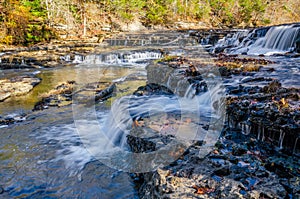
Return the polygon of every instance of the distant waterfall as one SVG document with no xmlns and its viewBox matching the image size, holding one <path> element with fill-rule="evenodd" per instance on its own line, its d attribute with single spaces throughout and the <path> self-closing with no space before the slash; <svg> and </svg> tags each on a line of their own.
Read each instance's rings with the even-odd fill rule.
<svg viewBox="0 0 300 199">
<path fill-rule="evenodd" d="M 290 52 L 295 50 L 296 44 L 297 39 L 300 39 L 300 27 L 294 26 L 295 25 L 290 25 L 288 26 L 279 26 L 271 27 L 268 31 L 265 36 L 257 40 L 250 48 L 248 52 L 248 54 L 268 54 L 281 53 Z"/>
<path fill-rule="evenodd" d="M 142 62 L 148 60 L 153 60 L 158 59 L 162 57 L 162 53 L 158 51 L 134 51 L 132 52 L 124 52 L 109 54 L 104 54 L 88 55 L 85 59 L 83 63 L 103 64 L 125 64 L 123 65 Z"/>
<path fill-rule="evenodd" d="M 71 59 L 70 55 L 67 55 L 64 57 L 62 59 L 72 63 L 95 64 L 103 64 L 108 65 L 112 64 L 125 65 L 135 64 L 142 63 L 146 62 L 150 60 L 154 60 L 162 58 L 162 54 L 163 53 L 158 50 L 149 50 L 145 51 L 122 51 L 114 53 L 109 53 L 93 54 L 85 56 L 86 55 L 76 55 Z"/>
<path fill-rule="evenodd" d="M 289 52 L 293 52 L 297 50 L 296 47 L 298 41 L 300 43 L 300 24 L 294 24 L 292 25 L 285 25 L 254 29 L 250 31 L 241 30 L 241 31 L 234 34 L 221 39 L 219 41 L 214 47 L 213 52 L 219 52 L 220 50 L 230 54 L 241 54 L 258 55 L 263 54 L 265 55 L 282 54 Z M 245 37 L 245 33 L 247 34 Z"/>
</svg>

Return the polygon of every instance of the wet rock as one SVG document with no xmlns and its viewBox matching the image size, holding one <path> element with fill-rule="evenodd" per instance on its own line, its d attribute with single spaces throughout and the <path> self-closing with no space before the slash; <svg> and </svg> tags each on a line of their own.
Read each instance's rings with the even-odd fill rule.
<svg viewBox="0 0 300 199">
<path fill-rule="evenodd" d="M 230 171 L 228 167 L 225 167 L 214 171 L 214 173 L 215 175 L 223 177 L 226 176 L 230 175 L 231 172 Z"/>
<path fill-rule="evenodd" d="M 36 103 L 33 109 L 33 111 L 42 110 L 46 109 L 50 106 L 55 106 L 60 107 L 64 106 L 69 105 L 72 103 L 72 95 L 74 88 L 75 81 L 69 81 L 56 86 L 56 88 L 52 90 L 48 93 L 44 95 L 40 101 Z"/>
<path fill-rule="evenodd" d="M 274 63 L 274 62 L 269 60 L 260 58 L 261 59 L 251 58 L 246 58 L 240 57 L 237 55 L 230 55 L 222 53 L 221 53 L 219 54 L 218 55 L 218 61 L 223 62 L 228 62 L 241 63 L 245 64 L 246 63 L 250 63 L 264 65 Z"/>
<path fill-rule="evenodd" d="M 258 77 L 248 72 L 238 72 L 245 76 L 237 86 L 227 86 L 226 90 L 230 95 L 227 101 L 227 111 L 228 119 L 224 135 L 216 145 L 217 148 L 204 158 L 197 157 L 202 146 L 192 145 L 186 152 L 170 165 L 162 168 L 158 171 L 140 175 L 143 180 L 139 192 L 141 198 L 235 198 L 258 198 L 262 197 L 277 198 L 285 198 L 287 194 L 294 193 L 296 189 L 292 188 L 286 189 L 279 181 L 285 178 L 292 179 L 299 174 L 289 172 L 290 165 L 282 165 L 269 159 L 278 155 L 275 147 L 286 148 L 290 150 L 299 151 L 300 144 L 294 143 L 299 135 L 299 103 L 299 89 L 283 88 L 278 81 L 264 77 Z M 136 94 L 141 95 L 161 92 L 164 94 L 175 93 L 172 88 L 178 87 L 179 81 L 185 81 L 189 84 L 184 88 L 200 85 L 203 79 L 196 69 L 192 65 L 184 67 L 183 63 L 176 67 L 170 67 L 163 64 L 148 67 L 148 75 L 152 82 L 162 86 L 156 85 L 152 88 L 140 87 Z M 260 66 L 270 62 L 263 60 L 241 59 L 234 56 L 225 58 L 233 62 L 246 63 L 256 62 Z M 153 145 L 137 139 L 136 146 L 132 151 L 141 151 L 154 150 Z M 225 66 L 220 66 L 219 71 L 224 70 L 223 76 L 235 75 Z M 264 82 L 265 87 L 247 85 L 253 82 Z M 290 181 L 287 186 L 292 187 Z"/>
<path fill-rule="evenodd" d="M 168 66 L 169 65 L 161 64 L 151 64 L 146 68 L 147 70 L 147 79 L 149 84 L 153 83 L 156 84 L 162 85 L 169 88 L 171 90 L 176 90 L 171 88 L 173 88 L 173 84 L 175 87 L 176 82 L 177 82 L 181 79 L 173 75 L 170 75 L 174 73 L 175 69 Z M 168 81 L 171 82 L 175 81 L 173 82 L 175 83 L 169 83 L 168 85 Z"/>
<path fill-rule="evenodd" d="M 135 137 L 131 135 L 127 135 L 127 143 L 129 144 L 131 151 L 135 153 L 139 153 L 155 151 L 156 145 L 154 142 L 149 141 L 149 140 L 138 137 Z"/>
<path fill-rule="evenodd" d="M 86 40 L 84 43 L 81 41 L 66 41 L 44 45 L 38 46 L 17 48 L 7 49 L 1 50 L 5 53 L 0 56 L 1 60 L 0 65 L 0 69 L 22 69 L 29 68 L 54 67 L 62 65 L 70 65 L 79 60 L 75 60 L 75 55 L 80 55 L 84 56 L 89 53 L 96 48 L 94 47 L 102 46 L 101 42 L 94 41 L 90 41 Z"/>
<path fill-rule="evenodd" d="M 111 84 L 110 86 L 102 90 L 98 91 L 96 91 L 95 95 L 95 99 L 96 103 L 98 101 L 103 101 L 108 99 L 108 98 L 112 97 L 114 93 L 116 90 L 116 86 L 115 84 Z"/>
<path fill-rule="evenodd" d="M 220 68 L 219 66 L 219 71 L 221 76 L 224 77 L 228 77 L 232 74 L 228 68 L 223 66 L 221 66 Z"/>
<path fill-rule="evenodd" d="M 10 96 L 11 98 L 11 93 L 10 92 L 4 93 L 6 92 L 1 92 L 0 95 L 0 102 L 1 102 L 9 98 Z"/>
<path fill-rule="evenodd" d="M 199 94 L 208 90 L 206 83 L 201 75 L 199 69 L 201 66 L 196 65 L 191 62 L 188 65 L 180 63 L 177 64 L 177 67 L 171 67 L 166 63 L 154 64 L 150 64 L 147 68 L 147 79 L 149 84 L 153 83 L 156 84 L 161 85 L 167 88 L 175 94 L 181 96 L 181 97 L 186 96 L 188 90 L 194 95 L 199 95 Z"/>
<path fill-rule="evenodd" d="M 277 80 L 273 80 L 275 81 L 272 81 L 269 85 L 262 88 L 262 91 L 265 93 L 275 92 L 278 91 L 279 88 L 281 88 L 281 83 Z"/>
<path fill-rule="evenodd" d="M 40 83 L 41 80 L 39 78 L 24 76 L 21 76 L 17 77 L 9 79 L 0 80 L 0 102 L 5 100 L 12 96 L 19 96 L 24 95 L 30 92 L 34 87 L 35 86 Z"/>
<path fill-rule="evenodd" d="M 242 147 L 234 147 L 232 150 L 232 154 L 235 156 L 241 156 L 245 154 L 247 154 L 245 153 L 249 150 L 244 146 Z"/>
<path fill-rule="evenodd" d="M 150 83 L 145 86 L 142 86 L 137 89 L 133 94 L 138 96 L 149 95 L 173 95 L 173 92 L 168 88 L 162 85 L 161 85 L 154 83 Z"/>
<path fill-rule="evenodd" d="M 183 65 L 186 61 L 187 63 L 187 59 L 183 58 L 185 57 L 177 56 L 171 56 L 167 55 L 165 56 L 161 59 L 156 62 L 157 64 L 166 65 L 174 69 L 177 69 L 181 67 L 181 65 Z"/>
<path fill-rule="evenodd" d="M 192 76 L 193 77 L 200 76 L 200 72 L 198 70 L 195 65 L 192 64 L 194 63 L 189 63 L 189 65 L 188 70 L 187 68 L 185 72 L 186 76 Z"/>
<path fill-rule="evenodd" d="M 276 163 L 278 162 L 270 162 L 272 163 L 267 163 L 265 167 L 267 170 L 275 173 L 281 178 L 286 178 L 288 179 L 292 177 L 292 176 L 288 170 L 289 169 L 285 167 L 281 164 Z"/>
<path fill-rule="evenodd" d="M 9 125 L 14 123 L 16 121 L 12 118 L 2 118 L 4 119 L 0 118 L 0 123 L 1 127 L 3 125 Z"/>
<path fill-rule="evenodd" d="M 2 117 L 0 115 L 0 126 L 5 127 L 5 126 L 9 126 L 9 125 L 21 122 L 26 120 L 27 118 L 27 114 L 23 113 L 24 114 L 15 114 Z"/>
<path fill-rule="evenodd" d="M 250 77 L 248 76 L 246 77 L 242 79 L 241 78 L 241 83 L 245 83 L 259 81 L 263 81 L 266 79 L 263 77 Z"/>
<path fill-rule="evenodd" d="M 156 172 L 152 173 L 142 174 L 144 177 L 144 182 L 139 191 L 141 198 L 183 198 L 187 197 L 196 198 L 200 197 L 203 198 L 214 198 L 218 197 L 227 198 L 246 198 L 250 197 L 257 198 L 262 194 L 271 198 L 277 197 L 284 198 L 286 194 L 285 190 L 274 175 L 265 175 L 260 178 L 258 177 L 249 177 L 249 169 L 245 167 L 245 168 L 226 166 L 222 168 L 216 168 L 212 163 L 205 158 L 195 164 L 192 160 L 197 155 L 192 153 L 195 149 L 191 146 L 190 152 L 185 154 L 181 161 L 165 168 L 160 169 Z"/>
<path fill-rule="evenodd" d="M 257 139 L 265 141 L 271 142 L 281 148 L 295 152 L 300 150 L 295 140 L 299 137 L 300 127 L 294 118 L 299 118 L 298 113 L 299 106 L 298 93 L 298 89 L 290 88 L 291 89 L 283 88 L 278 80 L 274 80 L 261 89 L 257 87 L 248 88 L 243 86 L 233 87 L 228 87 L 227 89 L 229 93 L 238 96 L 228 98 L 227 115 L 228 113 L 228 124 L 231 129 L 238 130 L 243 133 L 248 132 L 256 132 Z"/>
<path fill-rule="evenodd" d="M 86 85 L 82 88 L 78 90 L 74 90 L 76 83 L 75 81 L 68 81 L 57 86 L 52 90 L 43 96 L 41 100 L 35 104 L 33 109 L 34 111 L 46 109 L 50 107 L 61 107 L 70 105 L 73 101 L 73 95 L 76 95 L 76 100 L 83 104 L 90 105 L 102 101 L 106 100 L 113 96 L 116 89 L 116 85 L 114 84 L 99 82 L 90 83 Z"/>
</svg>

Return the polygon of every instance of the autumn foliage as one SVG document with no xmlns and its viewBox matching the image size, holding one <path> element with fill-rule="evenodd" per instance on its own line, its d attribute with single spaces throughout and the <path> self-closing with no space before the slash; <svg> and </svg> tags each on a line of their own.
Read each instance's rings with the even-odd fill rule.
<svg viewBox="0 0 300 199">
<path fill-rule="evenodd" d="M 141 23 L 146 27 L 152 27 L 158 25 L 166 27 L 177 27 L 175 22 L 186 22 L 201 23 L 208 27 L 228 28 L 235 27 L 250 27 L 270 24 L 294 22 L 300 19 L 300 4 L 298 0 L 291 0 L 287 1 L 279 0 L 270 1 L 258 0 L 154 0 L 49 0 L 0 0 L 0 43 L 18 45 L 29 45 L 41 42 L 47 42 L 55 37 L 56 33 L 69 37 L 75 36 L 75 37 L 98 36 L 102 30 L 119 30 L 122 25 L 137 21 Z"/>
</svg>

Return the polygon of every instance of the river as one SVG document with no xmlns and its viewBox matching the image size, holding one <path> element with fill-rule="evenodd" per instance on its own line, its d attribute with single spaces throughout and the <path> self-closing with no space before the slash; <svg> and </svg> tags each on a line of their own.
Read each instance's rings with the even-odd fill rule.
<svg viewBox="0 0 300 199">
<path fill-rule="evenodd" d="M 93 142 L 93 147 L 98 145 L 100 149 L 107 144 L 102 138 L 103 134 L 95 132 L 99 128 L 108 130 L 114 126 L 107 126 L 112 105 L 124 96 L 128 96 L 140 87 L 146 84 L 148 78 L 146 68 L 151 61 L 159 59 L 165 56 L 160 52 L 165 52 L 170 55 L 182 55 L 194 60 L 211 60 L 215 59 L 203 50 L 203 46 L 197 43 L 195 39 L 189 37 L 188 33 L 168 32 L 124 35 L 108 40 L 105 52 L 76 57 L 71 59 L 66 54 L 64 59 L 70 59 L 74 66 L 64 66 L 48 69 L 14 69 L 1 71 L 0 78 L 23 74 L 36 74 L 43 81 L 27 95 L 16 98 L 12 98 L 0 104 L 0 113 L 3 117 L 28 114 L 25 121 L 7 126 L 1 126 L 0 131 L 0 187 L 4 190 L 0 198 L 138 198 L 136 185 L 126 169 L 114 168 L 116 163 L 105 164 L 99 160 L 85 143 L 79 122 L 84 120 L 85 133 L 87 133 L 89 138 L 94 136 L 98 141 Z M 58 108 L 51 108 L 41 111 L 32 112 L 34 104 L 40 100 L 41 94 L 48 92 L 61 82 L 75 80 L 80 87 L 93 82 L 116 83 L 118 90 L 116 96 L 109 100 L 94 105 L 92 109 L 74 105 Z M 300 87 L 299 74 L 300 58 L 275 56 L 265 58 L 274 62 L 266 67 L 277 68 L 271 74 L 267 69 L 252 75 L 254 77 L 269 77 L 279 79 L 285 87 Z M 176 112 L 176 100 L 159 97 L 153 97 L 154 101 L 141 100 L 134 111 L 143 111 L 143 104 L 155 104 L 164 111 Z M 244 76 L 240 75 L 221 83 L 227 86 L 237 85 L 243 81 Z M 206 112 L 207 104 L 202 107 L 202 121 L 213 116 L 209 107 Z M 186 93 L 185 99 L 182 103 L 195 103 L 194 99 L 188 98 L 192 94 Z M 122 162 L 124 157 L 120 155 L 115 161 Z M 160 114 L 153 113 L 153 117 L 160 117 Z M 191 110 L 195 106 L 189 105 Z M 256 85 L 255 81 L 249 84 Z M 170 108 L 162 109 L 168 105 Z M 247 59 L 250 55 L 244 55 Z"/>
</svg>

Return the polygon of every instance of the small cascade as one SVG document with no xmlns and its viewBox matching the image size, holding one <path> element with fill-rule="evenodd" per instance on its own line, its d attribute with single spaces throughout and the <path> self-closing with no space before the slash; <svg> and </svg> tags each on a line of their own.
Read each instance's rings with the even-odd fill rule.
<svg viewBox="0 0 300 199">
<path fill-rule="evenodd" d="M 283 143 L 285 136 L 285 132 L 281 129 L 280 128 L 280 132 L 279 143 L 279 148 L 282 149 L 283 147 Z"/>
<path fill-rule="evenodd" d="M 26 65 L 24 58 L 22 58 L 21 61 L 20 65 L 22 66 Z"/>
<path fill-rule="evenodd" d="M 73 63 L 82 63 L 83 62 L 85 57 L 82 55 L 75 55 L 74 58 Z M 69 59 L 70 61 L 72 60 L 70 59 Z"/>
<path fill-rule="evenodd" d="M 288 26 L 279 26 L 271 27 L 268 31 L 265 36 L 257 40 L 249 49 L 248 54 L 258 55 L 260 54 L 264 54 L 269 55 L 277 53 L 284 53 L 294 51 L 296 47 L 296 41 L 300 39 L 300 27 L 292 25 Z"/>
<path fill-rule="evenodd" d="M 207 92 L 208 88 L 207 87 L 207 83 L 206 85 L 205 81 L 201 81 L 199 82 L 190 84 L 187 88 L 185 94 L 183 96 L 187 98 L 192 98 L 196 95 L 199 95 L 203 93 Z"/>
<path fill-rule="evenodd" d="M 185 96 L 187 92 L 191 92 L 189 91 L 194 92 L 193 85 L 189 84 L 189 83 L 186 79 L 182 79 L 178 81 L 177 80 L 177 84 L 174 90 L 175 90 L 175 94 L 179 95 L 180 96 Z M 190 91 L 187 90 L 189 90 L 189 86 L 190 88 L 191 86 Z"/>
<path fill-rule="evenodd" d="M 259 123 L 257 131 L 258 135 L 257 136 L 257 140 L 260 140 L 261 134 L 261 130 L 262 128 L 260 124 Z"/>
<path fill-rule="evenodd" d="M 265 140 L 265 129 L 266 128 L 262 127 L 262 140 L 261 138 L 262 142 Z"/>
<path fill-rule="evenodd" d="M 127 138 L 134 124 L 134 121 L 139 120 L 142 118 L 147 118 L 153 120 L 150 118 L 160 118 L 169 114 L 177 114 L 181 119 L 187 117 L 202 121 L 200 123 L 213 123 L 214 129 L 215 130 L 220 127 L 215 124 L 221 121 L 219 117 L 224 111 L 222 105 L 219 105 L 220 109 L 216 110 L 212 107 L 213 102 L 221 104 L 222 102 L 221 98 L 223 89 L 221 85 L 212 84 L 209 91 L 206 92 L 201 95 L 192 97 L 194 98 L 179 97 L 175 95 L 168 96 L 164 95 L 138 96 L 125 96 L 115 101 L 112 106 L 110 113 L 104 125 L 103 130 L 110 141 L 105 151 L 113 150 L 109 147 L 113 146 L 124 150 L 128 149 L 127 142 Z M 218 139 L 220 132 L 219 130 L 217 136 L 213 133 L 209 134 L 209 139 Z M 192 88 L 187 89 L 186 93 L 192 92 Z M 223 122 L 221 122 L 220 128 L 223 127 Z M 163 120 L 161 125 L 163 126 Z"/>
<path fill-rule="evenodd" d="M 242 30 L 240 31 L 239 31 L 233 34 L 229 34 L 225 37 L 219 40 L 217 44 L 216 43 L 216 48 L 224 47 L 237 46 L 241 43 L 240 42 L 241 38 L 245 38 L 248 34 L 249 36 L 249 31 L 247 30 Z"/>
<path fill-rule="evenodd" d="M 250 135 L 251 131 L 251 124 L 250 126 L 247 122 L 242 122 L 242 124 L 241 122 L 242 126 L 241 130 L 242 128 L 242 134 L 246 135 Z"/>
<path fill-rule="evenodd" d="M 165 45 L 177 46 L 183 43 L 184 44 L 188 44 L 192 42 L 192 40 L 184 35 L 184 33 L 180 34 L 177 33 L 179 32 L 170 32 L 166 35 L 165 33 L 161 32 L 157 32 L 155 33 L 134 34 L 130 34 L 118 35 L 114 37 L 105 40 L 105 43 L 109 46 L 167 46 Z"/>
<path fill-rule="evenodd" d="M 106 134 L 108 138 L 115 147 L 119 147 L 126 150 L 127 135 L 129 134 L 135 120 L 139 120 L 141 118 L 149 118 L 154 117 L 162 113 L 180 112 L 180 105 L 176 97 L 171 97 L 159 95 L 157 96 L 146 97 L 144 96 L 139 97 L 135 96 L 126 96 L 116 100 L 112 106 L 110 113 L 103 129 Z M 107 145 L 110 147 L 112 145 Z"/>
<path fill-rule="evenodd" d="M 66 55 L 61 59 L 67 62 L 71 62 L 75 64 L 83 63 L 84 64 L 103 64 L 107 65 L 114 64 L 126 65 L 131 64 L 139 64 L 144 63 L 149 60 L 153 60 L 160 59 L 162 56 L 162 52 L 153 50 L 149 50 L 145 51 L 139 51 L 123 52 L 111 53 L 93 54 L 85 56 L 76 54 L 73 59 L 72 59 L 70 55 Z"/>
<path fill-rule="evenodd" d="M 71 55 L 66 55 L 62 57 L 61 58 L 61 59 L 67 62 L 71 62 Z"/>
<path fill-rule="evenodd" d="M 185 95 L 184 93 L 184 98 L 193 98 L 195 95 L 195 89 L 193 87 L 195 86 L 192 84 L 190 84 L 186 91 Z"/>
<path fill-rule="evenodd" d="M 297 153 L 296 152 L 298 141 L 300 137 L 297 137 L 295 141 L 295 143 L 293 149 L 293 154 Z"/>
<path fill-rule="evenodd" d="M 104 125 L 103 130 L 106 134 L 108 138 L 111 142 L 114 145 L 118 146 L 122 148 L 125 146 L 126 142 L 126 135 L 128 135 L 131 127 L 133 123 L 133 119 L 129 113 L 128 108 L 128 100 L 131 100 L 126 97 L 124 97 L 120 99 L 115 101 L 112 106 L 110 112 Z M 108 145 L 107 147 L 111 146 L 112 145 Z"/>
<path fill-rule="evenodd" d="M 223 38 L 219 40 L 212 50 L 212 51 L 216 53 L 221 52 L 225 52 L 231 54 L 240 54 L 259 55 L 263 54 L 266 55 L 279 54 L 283 54 L 289 52 L 299 51 L 300 39 L 300 28 L 299 24 L 294 24 L 292 25 L 285 25 L 269 27 L 253 29 L 254 30 L 241 30 L 233 34 L 230 34 Z"/>
</svg>

